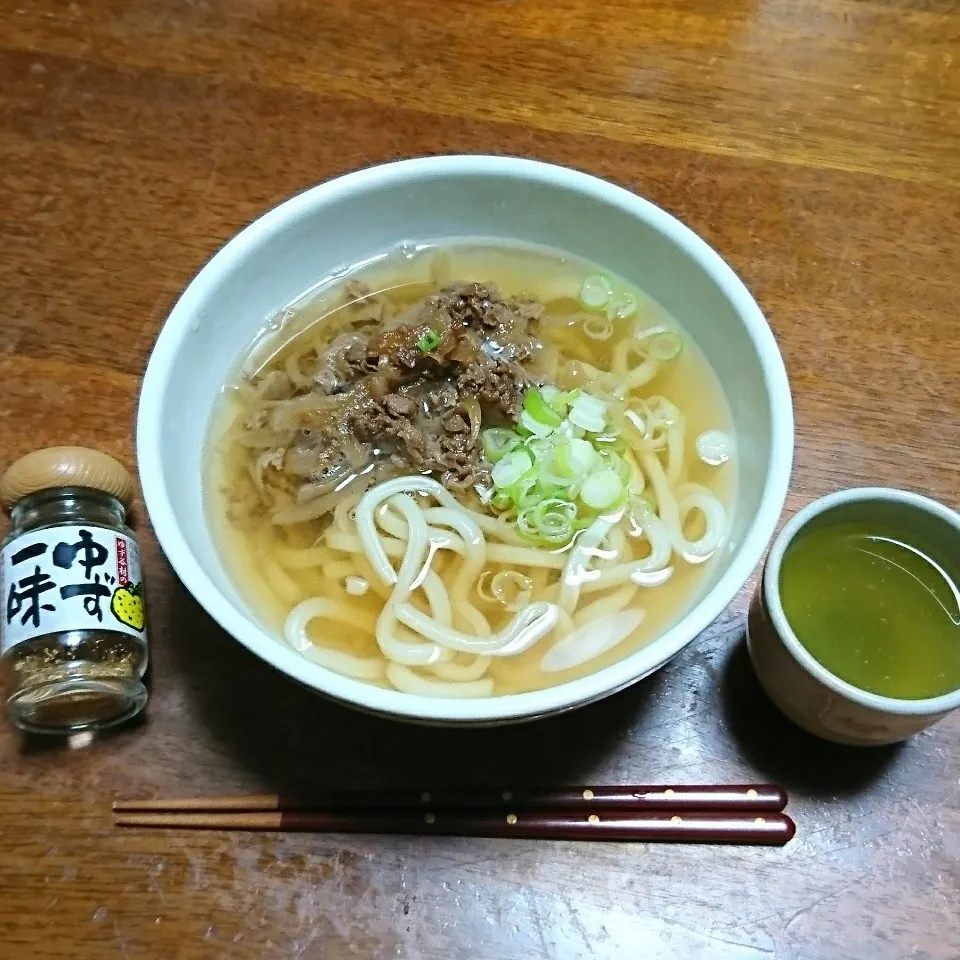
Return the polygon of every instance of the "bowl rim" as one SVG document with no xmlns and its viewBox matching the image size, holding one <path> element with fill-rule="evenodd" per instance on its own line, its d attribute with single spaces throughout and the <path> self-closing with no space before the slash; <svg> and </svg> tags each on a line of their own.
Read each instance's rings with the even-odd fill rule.
<svg viewBox="0 0 960 960">
<path fill-rule="evenodd" d="M 412 721 L 475 724 L 519 721 L 553 714 L 604 698 L 653 673 L 699 635 L 731 603 L 758 564 L 774 532 L 784 504 L 792 467 L 794 432 L 792 400 L 784 362 L 766 318 L 744 284 L 721 256 L 691 229 L 653 203 L 615 184 L 577 170 L 530 159 L 483 155 L 450 155 L 408 159 L 361 169 L 318 184 L 273 207 L 236 234 L 206 262 L 178 299 L 161 329 L 145 371 L 137 417 L 137 453 L 143 498 L 158 540 L 176 574 L 208 614 L 229 634 L 280 672 L 332 698 L 374 713 Z M 345 196 L 451 176 L 523 180 L 567 191 L 619 209 L 666 236 L 710 278 L 735 309 L 758 356 L 769 401 L 770 456 L 760 504 L 737 551 L 715 584 L 680 620 L 645 647 L 594 674 L 536 691 L 484 698 L 447 699 L 401 693 L 349 678 L 307 661 L 232 604 L 202 568 L 178 526 L 162 468 L 162 413 L 171 372 L 199 306 L 248 252 L 302 218 Z"/>
<path fill-rule="evenodd" d="M 770 549 L 762 578 L 763 597 L 773 628 L 788 651 L 801 668 L 825 686 L 846 700 L 885 714 L 905 716 L 924 716 L 946 712 L 960 707 L 960 688 L 934 697 L 915 699 L 894 698 L 870 692 L 843 680 L 820 663 L 801 643 L 790 625 L 782 604 L 779 585 L 782 563 L 787 550 L 799 532 L 817 517 L 851 503 L 895 503 L 927 514 L 954 530 L 960 543 L 960 515 L 945 505 L 931 498 L 913 492 L 890 487 L 856 487 L 838 491 L 813 500 L 791 517 L 775 538 Z"/>
</svg>

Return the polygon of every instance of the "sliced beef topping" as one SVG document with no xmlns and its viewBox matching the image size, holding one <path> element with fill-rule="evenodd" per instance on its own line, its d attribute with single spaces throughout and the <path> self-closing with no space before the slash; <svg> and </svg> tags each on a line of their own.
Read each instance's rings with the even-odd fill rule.
<svg viewBox="0 0 960 960">
<path fill-rule="evenodd" d="M 416 402 L 404 396 L 397 394 L 391 394 L 384 397 L 383 404 L 388 414 L 392 417 L 404 417 L 411 418 L 417 411 L 417 406 Z"/>
<path fill-rule="evenodd" d="M 450 434 L 462 434 L 470 430 L 469 424 L 464 416 L 456 411 L 446 416 L 441 422 L 444 429 Z"/>
<path fill-rule="evenodd" d="M 479 440 L 472 432 L 468 416 L 459 410 L 459 402 L 454 409 L 431 409 L 431 401 L 447 392 L 439 387 L 426 387 L 416 401 L 411 395 L 389 394 L 380 401 L 372 399 L 357 409 L 351 418 L 351 425 L 358 440 L 376 444 L 383 453 L 388 453 L 397 468 L 438 474 L 445 485 L 454 490 L 467 489 L 487 477 L 487 468 L 483 462 Z"/>
<path fill-rule="evenodd" d="M 484 363 L 474 363 L 465 368 L 457 379 L 458 390 L 476 395 L 482 403 L 496 408 L 503 416 L 515 421 L 519 417 L 523 382 L 520 378 L 516 369 L 503 361 L 492 361 Z"/>
<path fill-rule="evenodd" d="M 539 321 L 543 306 L 529 299 L 505 299 L 494 286 L 477 283 L 457 283 L 400 311 L 365 286 L 352 282 L 347 287 L 351 311 L 363 311 L 363 323 L 354 323 L 297 368 L 311 387 L 295 386 L 283 372 L 273 371 L 257 387 L 269 399 L 317 397 L 319 410 L 309 414 L 309 401 L 288 414 L 286 427 L 312 427 L 310 435 L 301 431 L 286 453 L 286 469 L 315 488 L 362 456 L 383 458 L 399 471 L 433 472 L 448 488 L 461 491 L 488 477 L 489 465 L 484 461 L 478 435 L 480 422 L 515 422 L 520 415 L 522 392 L 529 379 L 521 365 L 540 345 L 529 329 Z"/>
<path fill-rule="evenodd" d="M 352 342 L 343 355 L 343 361 L 350 379 L 355 380 L 377 371 L 380 359 L 378 354 L 370 350 L 366 344 L 359 340 Z"/>
</svg>

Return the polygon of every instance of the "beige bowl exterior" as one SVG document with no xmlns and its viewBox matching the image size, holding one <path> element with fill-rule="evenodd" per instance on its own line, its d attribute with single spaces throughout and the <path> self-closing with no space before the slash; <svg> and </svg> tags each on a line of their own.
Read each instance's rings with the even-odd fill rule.
<svg viewBox="0 0 960 960">
<path fill-rule="evenodd" d="M 943 718 L 950 710 L 924 715 L 899 715 L 869 707 L 840 695 L 809 673 L 794 657 L 772 625 L 763 598 L 762 584 L 753 597 L 748 618 L 747 641 L 750 658 L 763 689 L 773 702 L 792 722 L 818 737 L 842 744 L 864 746 L 888 744 L 901 741 Z"/>
<path fill-rule="evenodd" d="M 960 550 L 960 519 L 955 512 L 936 502 L 909 492 L 880 488 L 863 488 L 838 492 L 810 504 L 794 516 L 775 539 L 749 611 L 747 627 L 748 652 L 759 680 L 770 699 L 792 722 L 818 737 L 846 745 L 874 746 L 899 742 L 937 722 L 960 705 L 960 690 L 942 696 L 921 700 L 899 700 L 860 690 L 830 673 L 802 646 L 788 625 L 779 600 L 779 575 L 781 559 L 792 538 L 811 520 L 830 509 L 875 504 L 907 516 L 918 510 L 925 525 L 937 524 L 945 540 Z"/>
</svg>

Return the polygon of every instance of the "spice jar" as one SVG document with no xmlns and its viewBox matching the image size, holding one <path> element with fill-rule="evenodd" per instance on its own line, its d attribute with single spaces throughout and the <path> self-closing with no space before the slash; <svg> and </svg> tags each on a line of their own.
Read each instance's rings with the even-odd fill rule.
<svg viewBox="0 0 960 960">
<path fill-rule="evenodd" d="M 139 547 L 124 518 L 135 487 L 128 471 L 109 455 L 84 447 L 53 447 L 31 453 L 11 465 L 0 480 L 0 500 L 11 512 L 12 529 L 0 548 L 0 592 L 3 614 L 0 623 L 0 679 L 12 722 L 32 732 L 59 733 L 101 729 L 131 717 L 141 710 L 148 696 L 142 680 L 147 664 L 147 640 Z"/>
</svg>

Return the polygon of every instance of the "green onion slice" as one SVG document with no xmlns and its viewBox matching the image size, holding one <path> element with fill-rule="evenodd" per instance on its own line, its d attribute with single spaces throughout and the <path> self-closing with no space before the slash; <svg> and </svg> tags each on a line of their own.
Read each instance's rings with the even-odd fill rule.
<svg viewBox="0 0 960 960">
<path fill-rule="evenodd" d="M 540 389 L 532 388 L 526 391 L 523 402 L 524 410 L 538 423 L 551 427 L 556 427 L 561 424 L 562 418 L 559 414 L 550 404 Z"/>
<path fill-rule="evenodd" d="M 585 277 L 580 292 L 580 302 L 589 309 L 600 309 L 606 306 L 613 294 L 613 288 L 609 279 L 601 274 L 596 274 Z"/>
<path fill-rule="evenodd" d="M 660 361 L 669 361 L 675 359 L 681 352 L 683 348 L 683 340 L 677 332 L 667 330 L 656 334 L 650 340 L 648 347 L 649 356 L 653 359 Z"/>
<path fill-rule="evenodd" d="M 608 403 L 582 390 L 563 392 L 550 385 L 532 387 L 525 392 L 520 420 L 513 428 L 485 428 L 481 434 L 484 453 L 491 465 L 491 483 L 482 502 L 497 514 L 501 522 L 511 524 L 526 541 L 550 548 L 566 545 L 600 513 L 624 505 L 632 488 L 636 486 L 635 466 L 625 457 L 626 443 L 608 421 Z M 650 404 L 663 405 L 665 412 L 671 412 L 670 404 L 653 397 Z"/>
<path fill-rule="evenodd" d="M 424 335 L 417 341 L 416 346 L 421 352 L 426 353 L 434 349 L 442 343 L 443 339 L 442 335 L 431 328 L 428 328 Z"/>
<path fill-rule="evenodd" d="M 603 431 L 606 423 L 606 402 L 582 392 L 574 401 L 570 410 L 569 419 L 572 424 L 589 432 L 599 433 Z"/>
<path fill-rule="evenodd" d="M 499 462 L 494 465 L 491 475 L 495 487 L 499 490 L 511 487 L 522 477 L 530 471 L 533 465 L 532 459 L 527 452 L 520 450 L 514 450 L 504 456 Z"/>
<path fill-rule="evenodd" d="M 586 475 L 598 461 L 598 453 L 592 444 L 586 440 L 575 438 L 558 447 L 554 455 L 556 471 L 559 475 L 574 478 L 579 478 Z"/>
<path fill-rule="evenodd" d="M 604 469 L 592 474 L 585 479 L 581 487 L 579 496 L 582 502 L 589 508 L 600 511 L 611 507 L 619 500 L 623 493 L 624 486 L 614 469 Z"/>
<path fill-rule="evenodd" d="M 501 428 L 488 428 L 481 434 L 485 457 L 492 463 L 496 463 L 512 450 L 520 446 L 523 440 L 513 431 Z"/>
</svg>

